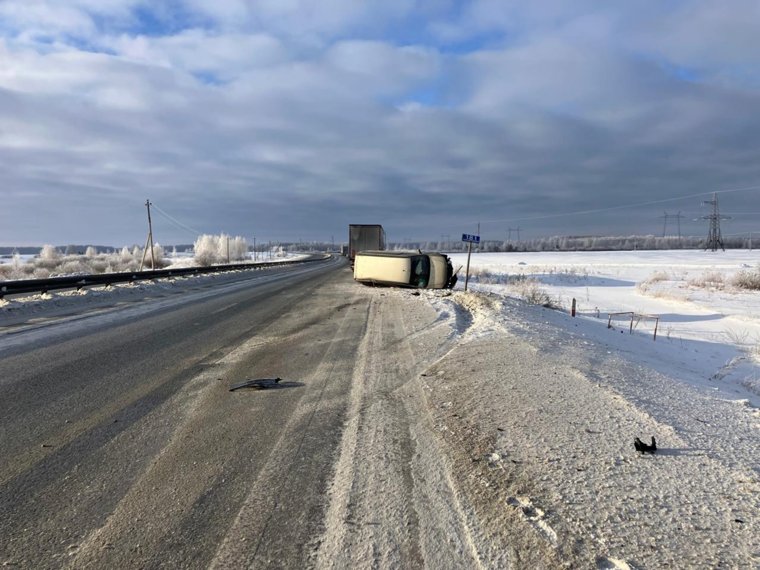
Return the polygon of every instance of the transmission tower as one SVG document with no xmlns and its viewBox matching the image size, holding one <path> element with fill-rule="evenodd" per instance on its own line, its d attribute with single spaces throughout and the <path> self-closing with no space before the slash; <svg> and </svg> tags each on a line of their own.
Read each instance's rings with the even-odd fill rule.
<svg viewBox="0 0 760 570">
<path fill-rule="evenodd" d="M 508 228 L 508 242 L 511 243 L 512 235 L 512 231 L 516 232 L 517 238 L 517 243 L 521 242 L 520 241 L 520 234 L 521 228 L 519 227 L 513 229 L 512 227 Z"/>
<path fill-rule="evenodd" d="M 677 219 L 677 224 L 678 238 L 681 239 L 681 231 L 680 220 L 685 216 L 682 216 L 680 211 L 676 214 L 669 214 L 666 212 L 664 212 L 664 215 L 659 217 L 664 219 L 663 232 L 663 237 L 666 237 L 667 233 L 667 229 L 668 219 Z"/>
<path fill-rule="evenodd" d="M 706 249 L 709 249 L 716 252 L 719 246 L 724 252 L 725 249 L 721 234 L 720 225 L 720 219 L 730 219 L 730 217 L 720 217 L 717 193 L 713 193 L 713 200 L 703 201 L 702 204 L 712 206 L 712 213 L 701 218 L 709 221 L 709 228 L 708 232 L 707 245 Z"/>
</svg>

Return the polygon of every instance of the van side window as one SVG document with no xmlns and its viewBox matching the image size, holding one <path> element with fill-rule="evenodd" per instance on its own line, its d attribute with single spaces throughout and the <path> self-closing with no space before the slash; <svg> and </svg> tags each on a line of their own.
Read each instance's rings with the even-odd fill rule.
<svg viewBox="0 0 760 570">
<path fill-rule="evenodd" d="M 410 285 L 417 287 L 424 288 L 428 285 L 430 274 L 430 262 L 428 256 L 424 255 L 412 257 L 411 269 Z"/>
</svg>

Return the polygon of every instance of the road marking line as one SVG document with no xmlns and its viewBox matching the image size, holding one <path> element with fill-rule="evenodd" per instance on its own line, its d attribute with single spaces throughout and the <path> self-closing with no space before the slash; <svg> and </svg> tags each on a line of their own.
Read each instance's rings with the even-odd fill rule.
<svg viewBox="0 0 760 570">
<path fill-rule="evenodd" d="M 211 312 L 212 315 L 220 313 L 227 310 L 240 304 L 239 302 L 236 302 Z"/>
</svg>

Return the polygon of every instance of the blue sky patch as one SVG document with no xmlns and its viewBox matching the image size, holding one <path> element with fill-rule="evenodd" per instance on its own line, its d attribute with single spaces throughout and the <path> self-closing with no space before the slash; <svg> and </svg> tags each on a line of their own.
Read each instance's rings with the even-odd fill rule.
<svg viewBox="0 0 760 570">
<path fill-rule="evenodd" d="M 197 80 L 205 85 L 214 86 L 219 86 L 228 83 L 222 79 L 212 72 L 208 71 L 196 71 L 191 73 Z"/>
<path fill-rule="evenodd" d="M 695 69 L 684 66 L 682 66 L 667 62 L 660 62 L 660 67 L 669 75 L 683 81 L 694 82 L 698 82 L 700 78 L 699 72 Z"/>
<path fill-rule="evenodd" d="M 165 8 L 159 11 L 139 7 L 134 11 L 135 25 L 129 32 L 136 34 L 154 37 L 158 37 L 178 34 L 184 30 L 192 28 L 200 28 L 209 29 L 213 28 L 212 22 L 201 18 L 197 15 L 186 10 L 181 2 L 171 2 L 169 8 Z"/>
</svg>

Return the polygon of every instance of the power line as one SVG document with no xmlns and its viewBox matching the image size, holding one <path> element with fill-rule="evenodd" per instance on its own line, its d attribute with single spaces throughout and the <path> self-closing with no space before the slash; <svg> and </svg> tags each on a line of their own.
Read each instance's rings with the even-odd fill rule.
<svg viewBox="0 0 760 570">
<path fill-rule="evenodd" d="M 201 235 L 202 232 L 196 230 L 188 226 L 177 220 L 173 217 L 164 211 L 153 203 L 151 203 L 154 209 L 164 216 L 168 220 L 173 223 L 177 227 L 186 231 L 196 236 Z"/>
<path fill-rule="evenodd" d="M 526 221 L 549 219 L 598 213 L 625 209 L 635 207 L 653 205 L 667 203 L 692 198 L 711 195 L 752 191 L 760 190 L 760 185 L 750 187 L 722 190 L 710 192 L 704 192 L 672 198 L 601 208 L 587 210 L 583 210 L 538 216 L 505 219 L 489 220 L 483 221 L 479 223 L 496 223 Z"/>
</svg>

